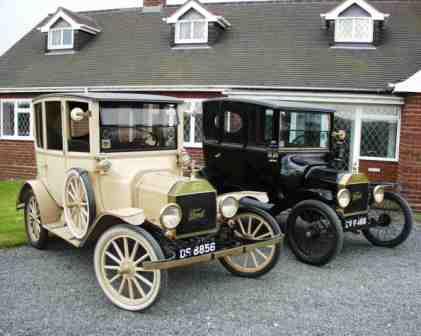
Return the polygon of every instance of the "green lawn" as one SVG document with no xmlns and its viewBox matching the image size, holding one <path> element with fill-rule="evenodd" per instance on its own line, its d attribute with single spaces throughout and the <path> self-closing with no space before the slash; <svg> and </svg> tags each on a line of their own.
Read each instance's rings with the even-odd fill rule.
<svg viewBox="0 0 421 336">
<path fill-rule="evenodd" d="M 23 221 L 23 216 L 22 211 L 16 211 L 16 203 L 17 195 L 23 182 L 11 181 L 2 181 L 0 184 L 0 248 L 11 247 L 21 245 L 26 243 L 26 236 Z"/>
</svg>

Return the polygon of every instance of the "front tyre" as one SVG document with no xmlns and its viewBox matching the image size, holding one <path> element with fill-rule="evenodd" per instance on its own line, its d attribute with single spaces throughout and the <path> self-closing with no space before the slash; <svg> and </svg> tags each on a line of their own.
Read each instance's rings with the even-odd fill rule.
<svg viewBox="0 0 421 336">
<path fill-rule="evenodd" d="M 376 246 L 387 247 L 395 247 L 406 241 L 412 231 L 413 225 L 413 214 L 406 200 L 396 193 L 390 192 L 385 192 L 385 197 L 383 202 L 379 204 L 373 204 L 370 209 L 369 214 L 370 221 L 374 222 L 378 225 L 365 229 L 362 231 L 367 240 Z"/>
<path fill-rule="evenodd" d="M 24 214 L 25 226 L 28 242 L 34 247 L 39 249 L 43 249 L 46 247 L 48 239 L 48 233 L 46 229 L 42 227 L 42 223 L 41 218 L 40 209 L 34 193 L 30 190 L 25 201 Z"/>
<path fill-rule="evenodd" d="M 301 261 L 308 264 L 319 266 L 325 265 L 329 262 L 341 251 L 343 244 L 343 238 L 344 234 L 340 219 L 333 209 L 324 203 L 316 200 L 307 200 L 299 203 L 293 208 L 288 218 L 286 234 L 289 245 L 295 256 Z"/>
<path fill-rule="evenodd" d="M 237 256 L 229 256 L 219 259 L 222 265 L 231 273 L 237 276 L 251 278 L 257 278 L 269 272 L 276 264 L 279 258 L 281 247 L 279 243 L 271 246 L 259 247 L 250 252 Z M 245 209 L 241 209 L 235 217 L 229 220 L 229 224 L 238 238 L 252 241 L 270 239 L 280 234 L 281 232 L 278 224 L 272 216 L 261 210 L 256 208 L 249 208 Z"/>
<path fill-rule="evenodd" d="M 113 227 L 105 232 L 98 241 L 95 248 L 94 257 L 94 262 L 95 272 L 98 282 L 105 294 L 112 303 L 123 309 L 131 311 L 142 311 L 148 308 L 157 301 L 162 291 L 166 288 L 167 278 L 167 272 L 162 270 L 145 271 L 140 265 L 146 261 L 156 261 L 164 259 L 164 255 L 157 241 L 144 229 L 123 224 Z"/>
</svg>

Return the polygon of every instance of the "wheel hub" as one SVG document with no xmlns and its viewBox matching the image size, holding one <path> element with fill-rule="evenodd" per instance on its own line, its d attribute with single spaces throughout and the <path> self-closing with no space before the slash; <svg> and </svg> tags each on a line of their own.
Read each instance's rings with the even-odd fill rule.
<svg viewBox="0 0 421 336">
<path fill-rule="evenodd" d="M 126 260 L 125 262 L 124 260 L 120 266 L 119 274 L 125 275 L 129 277 L 134 277 L 136 272 L 136 268 L 133 262 L 129 260 Z"/>
<path fill-rule="evenodd" d="M 379 217 L 378 221 L 378 225 L 383 226 L 389 226 L 391 223 L 391 219 L 389 215 L 387 214 L 381 214 Z"/>
</svg>

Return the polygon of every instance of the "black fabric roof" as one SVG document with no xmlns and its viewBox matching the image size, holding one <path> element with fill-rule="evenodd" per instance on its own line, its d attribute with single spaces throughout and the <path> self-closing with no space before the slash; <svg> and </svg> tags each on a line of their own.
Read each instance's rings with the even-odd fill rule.
<svg viewBox="0 0 421 336">
<path fill-rule="evenodd" d="M 174 11 L 175 7 L 167 7 L 160 13 L 143 13 L 141 9 L 128 9 L 90 12 L 86 14 L 98 23 L 102 31 L 78 52 L 70 55 L 45 55 L 43 34 L 35 28 L 0 58 L 0 88 L 15 87 L 155 85 L 195 85 L 266 86 L 381 90 L 386 88 L 388 83 L 405 79 L 421 68 L 421 1 L 403 0 L 368 1 L 378 9 L 391 15 L 386 24 L 384 43 L 374 50 L 354 50 L 330 48 L 320 15 L 332 9 L 339 2 L 326 0 L 290 0 L 286 1 L 205 5 L 209 10 L 218 15 L 223 15 L 232 25 L 219 42 L 208 49 L 188 50 L 173 50 L 170 45 L 170 28 L 162 19 Z"/>
</svg>

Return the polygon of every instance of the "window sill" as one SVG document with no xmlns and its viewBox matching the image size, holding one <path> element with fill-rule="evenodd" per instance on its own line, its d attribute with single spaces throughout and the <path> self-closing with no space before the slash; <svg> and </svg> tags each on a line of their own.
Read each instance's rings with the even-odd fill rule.
<svg viewBox="0 0 421 336">
<path fill-rule="evenodd" d="M 34 141 L 34 138 L 32 137 L 24 137 L 8 136 L 0 136 L 0 142 L 1 140 L 14 141 Z"/>
<path fill-rule="evenodd" d="M 184 147 L 187 148 L 196 148 L 201 149 L 203 147 L 202 143 L 184 143 Z"/>
<path fill-rule="evenodd" d="M 193 45 L 188 44 L 184 45 L 178 45 L 171 48 L 173 50 L 185 50 L 206 49 L 210 49 L 212 48 L 208 45 Z"/>
<path fill-rule="evenodd" d="M 383 162 L 398 163 L 399 161 L 399 159 L 395 158 L 389 158 L 373 157 L 369 157 L 361 156 L 360 158 L 359 156 L 359 160 L 366 161 L 378 161 Z"/>
<path fill-rule="evenodd" d="M 50 50 L 45 53 L 45 55 L 49 56 L 60 55 L 71 55 L 76 53 L 75 50 Z"/>
<path fill-rule="evenodd" d="M 332 49 L 337 49 L 354 50 L 375 50 L 378 49 L 374 46 L 358 46 L 352 45 L 348 46 L 344 45 L 335 45 L 330 47 Z"/>
</svg>

